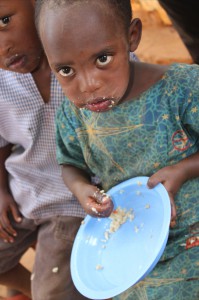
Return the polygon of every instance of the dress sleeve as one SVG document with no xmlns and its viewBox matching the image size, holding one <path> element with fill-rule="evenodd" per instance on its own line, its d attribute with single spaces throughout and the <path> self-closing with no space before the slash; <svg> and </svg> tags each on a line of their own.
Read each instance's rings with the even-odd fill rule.
<svg viewBox="0 0 199 300">
<path fill-rule="evenodd" d="M 69 105 L 65 105 L 64 102 L 60 107 L 57 112 L 55 121 L 56 123 L 56 155 L 58 163 L 66 165 L 72 165 L 78 168 L 82 169 L 91 175 L 93 175 L 91 171 L 85 162 L 84 157 L 74 126 L 77 121 L 73 115 Z"/>
<path fill-rule="evenodd" d="M 186 94 L 185 92 L 184 102 L 182 106 L 181 115 L 181 119 L 188 132 L 193 132 L 198 135 L 199 135 L 199 66 L 197 65 L 193 65 L 190 70 L 190 72 L 186 74 L 187 83 Z"/>
</svg>

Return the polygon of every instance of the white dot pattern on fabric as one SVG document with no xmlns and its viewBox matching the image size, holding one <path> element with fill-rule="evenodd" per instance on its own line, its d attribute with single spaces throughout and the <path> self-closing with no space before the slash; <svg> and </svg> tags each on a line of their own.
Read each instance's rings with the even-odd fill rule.
<svg viewBox="0 0 199 300">
<path fill-rule="evenodd" d="M 61 176 L 61 169 L 56 160 L 55 147 L 55 132 L 54 117 L 57 108 L 64 99 L 64 95 L 54 75 L 51 75 L 51 97 L 49 103 L 44 102 L 36 86 L 31 74 L 21 74 L 3 70 L 0 70 L 0 148 L 10 143 L 15 145 L 12 155 L 6 160 L 6 167 L 10 175 L 10 187 L 15 200 L 18 204 L 23 215 L 28 218 L 38 218 L 49 217 L 57 215 L 67 215 L 80 217 L 84 217 L 85 214 L 79 203 L 72 195 L 63 182 Z"/>
</svg>

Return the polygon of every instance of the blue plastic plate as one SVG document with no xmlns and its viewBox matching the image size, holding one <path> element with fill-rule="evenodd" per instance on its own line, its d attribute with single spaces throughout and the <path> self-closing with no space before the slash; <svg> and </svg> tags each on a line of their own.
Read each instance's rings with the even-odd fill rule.
<svg viewBox="0 0 199 300">
<path fill-rule="evenodd" d="M 110 228 L 111 218 L 94 218 L 86 215 L 85 221 L 81 226 L 77 234 L 73 247 L 71 258 L 71 272 L 73 281 L 79 292 L 88 298 L 93 299 L 105 299 L 113 297 L 121 293 L 145 277 L 155 266 L 159 260 L 165 248 L 168 238 L 171 210 L 169 197 L 166 190 L 162 184 L 158 184 L 154 189 L 148 189 L 146 185 L 148 177 L 138 177 L 126 181 L 112 188 L 108 193 L 112 198 L 115 210 L 118 206 L 124 209 L 128 210 L 132 209 L 134 214 L 134 220 L 128 220 L 115 232 L 110 235 L 106 242 L 104 232 Z"/>
</svg>

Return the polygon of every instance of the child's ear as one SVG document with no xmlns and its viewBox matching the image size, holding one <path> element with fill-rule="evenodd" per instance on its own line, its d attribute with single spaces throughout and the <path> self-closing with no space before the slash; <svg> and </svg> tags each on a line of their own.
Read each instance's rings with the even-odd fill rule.
<svg viewBox="0 0 199 300">
<path fill-rule="evenodd" d="M 133 19 L 130 25 L 129 30 L 129 47 L 130 47 L 129 51 L 134 52 L 137 48 L 140 42 L 142 33 L 142 23 L 140 19 L 136 18 L 134 19 Z"/>
</svg>

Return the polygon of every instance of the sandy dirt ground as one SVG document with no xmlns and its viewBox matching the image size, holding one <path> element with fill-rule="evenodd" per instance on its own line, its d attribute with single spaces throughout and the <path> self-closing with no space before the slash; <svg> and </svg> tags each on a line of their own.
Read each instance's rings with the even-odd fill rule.
<svg viewBox="0 0 199 300">
<path fill-rule="evenodd" d="M 139 47 L 136 53 L 140 60 L 151 63 L 165 64 L 177 62 L 192 63 L 191 57 L 174 28 L 170 26 L 165 25 L 156 11 L 151 12 L 147 12 L 137 6 L 134 11 L 134 17 L 140 17 L 143 23 L 143 30 L 142 39 Z M 34 259 L 34 250 L 30 249 L 24 256 L 22 259 L 22 263 L 29 269 L 31 270 L 33 265 Z M 6 290 L 4 286 L 0 286 L 0 297 L 6 295 Z"/>
<path fill-rule="evenodd" d="M 157 11 L 147 12 L 138 6 L 134 11 L 134 17 L 137 17 L 141 19 L 143 25 L 142 38 L 139 46 L 135 53 L 137 54 L 140 60 L 151 63 L 163 64 L 176 63 L 174 62 L 192 63 L 192 60 L 187 50 L 173 26 L 169 25 L 165 25 L 161 19 Z"/>
<path fill-rule="evenodd" d="M 21 260 L 21 262 L 27 269 L 31 271 L 33 267 L 34 259 L 34 255 L 35 253 L 33 249 L 32 248 L 28 250 L 24 255 Z M 6 294 L 6 289 L 5 287 L 0 285 L 0 300 L 1 300 L 1 297 L 5 297 L 7 293 Z"/>
</svg>

